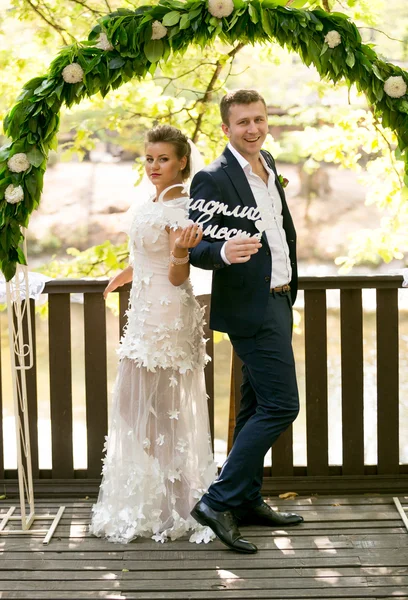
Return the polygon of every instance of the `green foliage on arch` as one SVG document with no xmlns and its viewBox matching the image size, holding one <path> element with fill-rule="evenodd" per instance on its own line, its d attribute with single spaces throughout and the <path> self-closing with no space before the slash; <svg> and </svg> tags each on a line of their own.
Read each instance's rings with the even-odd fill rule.
<svg viewBox="0 0 408 600">
<path fill-rule="evenodd" d="M 92 30 L 87 41 L 63 48 L 50 66 L 48 73 L 25 84 L 16 104 L 5 118 L 3 131 L 13 141 L 0 150 L 0 267 L 8 281 L 13 277 L 17 263 L 25 264 L 25 258 L 20 246 L 22 239 L 21 228 L 28 225 L 30 214 L 39 205 L 49 149 L 56 149 L 61 104 L 70 106 L 97 93 L 104 95 L 133 78 L 142 79 L 148 72 L 153 73 L 161 62 L 170 60 L 172 53 L 183 53 L 191 43 L 204 47 L 218 39 L 228 45 L 276 42 L 289 50 L 297 52 L 305 64 L 315 66 L 321 78 L 335 82 L 343 80 L 365 94 L 376 116 L 396 134 L 398 142 L 397 157 L 405 161 L 406 185 L 408 181 L 408 74 L 397 66 L 381 61 L 369 45 L 362 44 L 358 29 L 345 15 L 317 10 L 298 10 L 296 6 L 303 6 L 303 0 L 296 0 L 288 8 L 284 0 L 221 0 L 225 17 L 220 16 L 213 0 L 186 0 L 163 0 L 156 6 L 141 6 L 135 10 L 120 9 L 103 17 Z M 395 78 L 393 86 L 383 86 L 390 77 Z"/>
</svg>

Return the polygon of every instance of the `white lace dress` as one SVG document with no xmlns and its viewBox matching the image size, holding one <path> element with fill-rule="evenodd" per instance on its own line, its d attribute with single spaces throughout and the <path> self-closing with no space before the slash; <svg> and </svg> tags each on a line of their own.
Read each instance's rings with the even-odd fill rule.
<svg viewBox="0 0 408 600">
<path fill-rule="evenodd" d="M 207 359 L 203 334 L 203 310 L 194 297 L 189 279 L 177 288 L 168 281 L 169 249 L 169 236 L 167 228 L 175 225 L 171 217 L 185 207 L 186 198 L 163 202 L 143 201 L 135 212 L 130 231 L 130 260 L 133 267 L 133 281 L 127 318 L 128 322 L 118 350 L 120 362 L 113 395 L 102 480 L 98 501 L 94 506 L 90 530 L 95 535 L 116 542 L 128 542 L 139 536 L 149 536 L 158 541 L 174 540 L 192 530 L 190 541 L 199 542 L 213 539 L 212 532 L 196 523 L 189 512 L 215 478 L 216 471 L 211 448 L 208 411 L 203 368 Z"/>
</svg>

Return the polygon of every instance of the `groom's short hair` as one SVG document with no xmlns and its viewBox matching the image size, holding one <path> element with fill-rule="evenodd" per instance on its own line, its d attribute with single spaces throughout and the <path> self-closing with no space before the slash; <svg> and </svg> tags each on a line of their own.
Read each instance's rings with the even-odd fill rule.
<svg viewBox="0 0 408 600">
<path fill-rule="evenodd" d="M 220 103 L 220 109 L 222 121 L 225 125 L 229 126 L 229 110 L 232 105 L 237 104 L 250 104 L 256 102 L 262 102 L 267 110 L 266 103 L 263 97 L 255 90 L 251 90 L 242 89 L 229 92 L 223 97 Z"/>
</svg>

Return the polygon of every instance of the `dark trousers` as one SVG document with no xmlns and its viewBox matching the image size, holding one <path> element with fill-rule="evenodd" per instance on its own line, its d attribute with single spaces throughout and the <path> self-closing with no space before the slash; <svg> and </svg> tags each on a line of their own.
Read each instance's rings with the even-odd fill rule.
<svg viewBox="0 0 408 600">
<path fill-rule="evenodd" d="M 254 337 L 231 337 L 231 342 L 237 354 L 243 362 L 243 381 L 241 389 L 242 397 L 234 434 L 234 444 L 218 478 L 203 497 L 203 501 L 216 511 L 231 509 L 237 515 L 244 514 L 249 508 L 262 504 L 261 492 L 264 457 L 278 437 L 297 417 L 299 410 L 299 401 L 292 345 L 292 307 L 289 293 L 270 293 L 264 324 Z"/>
</svg>

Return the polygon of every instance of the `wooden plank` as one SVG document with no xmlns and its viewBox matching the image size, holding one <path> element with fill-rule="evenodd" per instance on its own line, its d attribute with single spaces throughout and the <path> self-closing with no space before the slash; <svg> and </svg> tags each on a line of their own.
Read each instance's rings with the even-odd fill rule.
<svg viewBox="0 0 408 600">
<path fill-rule="evenodd" d="M 277 595 L 269 595 L 277 593 L 272 591 L 270 593 L 262 591 L 250 592 L 245 592 L 244 596 L 242 591 L 227 591 L 225 592 L 207 592 L 203 594 L 202 592 L 182 592 L 172 593 L 160 592 L 154 596 L 154 600 L 173 599 L 177 600 L 192 599 L 200 599 L 239 598 L 239 600 L 247 600 L 255 598 L 266 598 L 270 600 L 273 598 L 283 599 Z M 33 600 L 37 599 L 44 600 L 73 600 L 72 592 L 57 591 L 29 592 L 16 592 L 12 591 L 3 593 L 2 598 L 6 599 Z M 132 600 L 136 598 L 139 600 L 152 600 L 152 596 L 147 593 L 139 593 L 127 592 L 124 596 L 118 591 L 99 591 L 97 597 L 101 599 L 118 600 Z M 95 591 L 79 591 L 75 593 L 75 600 L 87 600 L 90 598 L 95 599 Z M 383 595 L 374 597 L 370 594 L 362 596 L 359 592 L 358 598 L 355 594 L 355 590 L 353 590 L 353 595 L 343 596 L 341 598 L 353 598 L 353 600 L 376 600 L 376 598 L 383 598 Z M 318 590 L 318 595 L 307 596 L 307 598 L 325 598 L 329 597 L 333 600 L 340 600 L 338 594 L 328 596 L 324 595 L 324 590 Z M 291 591 L 289 597 L 296 600 L 300 598 L 296 591 Z M 408 596 L 398 596 L 399 600 L 408 600 Z M 391 600 L 391 598 L 387 598 L 384 600 Z"/>
<path fill-rule="evenodd" d="M 373 534 L 361 532 L 345 535 L 339 529 L 331 535 L 315 535 L 309 532 L 301 536 L 288 534 L 284 535 L 270 528 L 269 535 L 248 534 L 248 538 L 264 550 L 273 552 L 290 554 L 294 551 L 311 549 L 315 551 L 351 548 L 368 549 L 384 548 L 392 550 L 408 547 L 408 541 L 406 534 L 391 534 L 387 533 Z M 172 544 L 159 544 L 147 538 L 138 538 L 132 545 L 117 544 L 119 550 L 143 555 L 145 560 L 147 556 L 159 559 L 173 559 L 176 553 L 179 560 L 185 560 L 188 552 L 188 559 L 198 558 L 202 559 L 215 557 L 219 550 L 225 549 L 217 539 L 209 544 L 191 544 L 186 537 Z M 77 534 L 74 527 L 70 540 L 69 550 L 108 551 L 111 545 L 107 540 L 94 538 L 90 535 Z M 3 541 L 3 550 L 20 551 L 37 550 L 42 551 L 42 538 L 31 537 L 24 540 L 17 533 L 14 537 L 11 533 Z M 60 540 L 53 542 L 53 551 L 59 550 L 67 551 L 67 540 L 69 535 L 64 536 L 62 532 L 59 536 Z"/>
<path fill-rule="evenodd" d="M 262 492 L 265 497 L 273 496 L 289 491 L 295 491 L 303 496 L 321 494 L 327 495 L 356 494 L 386 494 L 390 493 L 397 496 L 405 496 L 408 488 L 408 473 L 404 472 L 405 466 L 400 465 L 400 475 L 378 475 L 371 473 L 363 476 L 345 475 L 338 474 L 342 467 L 329 467 L 329 476 L 316 476 L 306 475 L 306 467 L 294 467 L 295 476 L 270 477 L 264 476 Z M 96 499 L 100 484 L 100 479 L 85 479 L 86 472 L 82 470 L 75 470 L 75 479 L 66 479 L 56 482 L 51 479 L 51 470 L 39 470 L 42 478 L 34 481 L 36 499 L 46 498 L 51 496 L 56 499 L 82 499 L 86 496 Z M 7 471 L 7 478 L 0 481 L 0 488 L 7 484 L 8 498 L 18 497 L 17 471 Z"/>
<path fill-rule="evenodd" d="M 98 294 L 84 294 L 84 323 L 85 345 L 85 374 L 86 396 L 87 444 L 87 471 L 89 477 L 99 477 L 101 473 L 103 448 L 108 429 L 107 367 L 106 338 L 106 315 L 105 302 L 103 296 Z"/>
<path fill-rule="evenodd" d="M 326 292 L 322 290 L 311 290 L 304 293 L 305 307 L 304 311 L 305 319 L 305 358 L 306 380 L 306 416 L 307 438 L 307 475 L 328 475 L 328 405 L 327 354 L 327 323 Z"/>
<path fill-rule="evenodd" d="M 147 540 L 139 539 L 131 544 L 115 544 L 118 549 L 125 552 L 128 559 L 128 553 L 134 554 L 134 560 L 177 560 L 181 561 L 198 560 L 214 560 L 226 558 L 226 548 L 220 542 L 215 541 L 208 545 L 197 545 L 184 541 L 179 541 L 175 544 L 168 544 L 172 547 L 169 551 L 164 549 L 162 544 Z M 357 556 L 361 550 L 370 549 L 376 550 L 374 545 L 355 548 L 349 536 L 344 540 L 338 541 L 312 536 L 308 538 L 302 538 L 298 540 L 289 540 L 282 538 L 271 539 L 267 545 L 263 544 L 262 556 L 271 560 L 284 555 L 296 555 L 296 557 L 314 557 L 334 554 L 344 556 L 340 551 L 348 550 L 346 556 Z M 64 540 L 53 539 L 52 549 L 54 552 L 79 551 L 106 552 L 112 547 L 112 543 L 102 539 L 81 537 L 73 539 L 68 542 Z M 42 538 L 31 538 L 22 540 L 21 536 L 12 538 L 8 537 L 2 540 L 4 551 L 23 552 L 30 550 L 35 553 L 43 551 Z M 403 541 L 398 541 L 389 549 L 395 549 L 401 545 Z M 389 538 L 382 546 L 391 544 Z M 245 560 L 252 560 L 249 556 Z"/>
<path fill-rule="evenodd" d="M 187 565 L 182 562 L 172 561 L 159 562 L 155 561 L 117 560 L 101 560 L 91 559 L 86 556 L 84 559 L 56 559 L 24 560 L 2 559 L 0 566 L 0 580 L 5 576 L 3 572 L 12 571 L 39 571 L 43 572 L 54 571 L 89 571 L 96 570 L 104 572 L 108 570 L 118 571 L 125 568 L 134 573 L 136 578 L 194 578 L 190 575 L 201 578 L 208 577 L 205 573 L 218 568 L 228 569 L 246 569 L 249 576 L 254 577 L 259 576 L 273 569 L 274 574 L 282 572 L 280 576 L 292 575 L 294 569 L 303 570 L 335 567 L 342 570 L 356 568 L 361 566 L 359 557 L 345 558 L 340 557 L 309 559 L 278 558 L 272 562 L 262 559 L 254 563 L 247 564 L 243 558 L 237 559 L 225 559 L 217 568 L 216 561 L 188 561 Z M 384 574 L 381 565 L 367 567 L 373 575 L 376 568 L 380 574 Z M 389 569 L 401 569 L 401 567 L 389 567 Z"/>
<path fill-rule="evenodd" d="M 225 576 L 229 580 L 227 570 L 215 567 L 207 570 L 186 570 L 136 571 L 129 569 L 130 565 L 126 563 L 122 565 L 115 564 L 113 569 L 99 570 L 94 562 L 93 568 L 64 570 L 60 562 L 59 569 L 46 570 L 40 567 L 35 570 L 12 569 L 0 571 L 0 581 L 13 581 L 17 579 L 28 581 L 80 581 L 108 579 L 121 579 L 125 581 L 144 582 L 153 580 L 160 582 L 185 581 L 214 581 L 219 582 L 221 577 Z M 308 578 L 314 578 L 322 581 L 333 578 L 333 569 L 299 567 L 298 569 L 284 568 L 247 569 L 242 561 L 241 565 L 230 574 L 237 578 L 250 580 L 257 579 L 300 579 L 304 581 Z M 376 578 L 379 583 L 390 577 L 407 576 L 408 570 L 402 567 L 358 567 L 337 568 L 336 573 L 340 583 L 342 578 L 361 577 L 369 577 L 375 584 Z"/>
<path fill-rule="evenodd" d="M 282 537 L 290 540 L 299 539 L 312 536 L 320 538 L 327 537 L 333 538 L 335 536 L 346 536 L 362 534 L 367 538 L 383 536 L 386 540 L 385 536 L 402 535 L 407 531 L 402 527 L 391 528 L 387 527 L 382 528 L 360 528 L 357 524 L 353 527 L 347 527 L 347 522 L 343 528 L 337 527 L 332 528 L 326 527 L 323 529 L 309 529 L 305 531 L 298 530 L 295 532 Z M 73 524 L 71 525 L 59 526 L 58 531 L 59 540 L 69 539 L 84 538 L 90 539 L 90 534 L 88 534 L 88 524 L 78 525 Z M 272 536 L 277 535 L 276 530 L 272 529 L 259 530 L 257 532 L 242 528 L 242 532 L 246 539 L 262 544 L 264 540 L 268 539 Z M 46 533 L 47 529 L 44 525 L 36 527 Z M 10 533 L 9 539 L 17 537 Z"/>
<path fill-rule="evenodd" d="M 364 394 L 363 325 L 362 294 L 361 290 L 355 289 L 349 289 L 340 291 L 341 344 L 341 370 L 342 392 L 342 430 L 343 452 L 343 473 L 347 475 L 364 475 Z"/>
<path fill-rule="evenodd" d="M 272 577 L 263 579 L 245 579 L 237 578 L 231 573 L 229 579 L 227 574 L 216 582 L 212 580 L 194 580 L 188 581 L 182 580 L 174 581 L 170 580 L 162 581 L 156 579 L 145 582 L 129 580 L 124 576 L 120 582 L 120 588 L 122 592 L 131 591 L 147 591 L 151 592 L 160 591 L 196 591 L 217 589 L 222 590 L 279 590 L 284 593 L 288 590 L 299 590 L 303 596 L 307 589 L 314 590 L 330 587 L 333 592 L 337 587 L 337 594 L 341 593 L 343 587 L 356 588 L 386 585 L 397 585 L 402 592 L 406 595 L 408 580 L 407 576 L 380 578 L 382 577 L 371 578 L 363 576 L 347 577 L 338 577 L 335 573 L 330 577 L 304 577 L 296 578 L 292 577 L 276 579 Z M 113 582 L 105 581 L 102 589 L 107 589 L 107 584 L 113 584 L 110 588 L 117 589 Z M 81 589 L 81 583 L 77 588 L 76 581 L 66 585 L 76 589 Z M 51 586 L 57 585 L 53 582 L 46 582 Z M 22 589 L 26 589 L 28 584 L 22 584 Z M 5 587 L 8 582 L 2 583 Z M 45 584 L 40 584 L 46 589 Z M 58 585 L 58 589 L 64 587 Z"/>
<path fill-rule="evenodd" d="M 276 598 L 282 600 L 281 591 L 246 591 L 244 595 L 242 591 L 228 591 L 208 592 L 203 593 L 201 592 L 168 592 L 160 592 L 155 594 L 154 600 L 184 600 L 205 599 L 214 600 L 222 598 L 245 600 L 251 600 L 254 598 L 267 599 L 271 600 Z M 370 588 L 363 591 L 356 596 L 355 589 L 350 589 L 346 591 L 347 595 L 342 595 L 340 599 L 338 592 L 334 594 L 323 590 L 318 590 L 311 595 L 303 596 L 299 596 L 297 590 L 292 590 L 288 593 L 288 597 L 295 600 L 302 598 L 329 598 L 332 600 L 340 600 L 346 598 L 351 598 L 354 600 L 375 600 L 379 598 L 385 598 L 385 600 L 391 600 L 391 597 L 377 596 L 373 596 Z M 5 599 L 33 600 L 37 599 L 44 600 L 72 600 L 72 593 L 60 591 L 44 592 L 7 592 L 1 597 Z M 98 598 L 102 599 L 117 600 L 152 600 L 152 596 L 145 592 L 141 593 L 128 592 L 124 595 L 117 591 L 113 592 L 109 591 L 102 591 L 98 593 Z M 75 600 L 86 600 L 95 598 L 95 592 L 81 591 L 75 592 Z M 408 600 L 408 596 L 402 596 L 398 595 L 399 600 Z"/>
<path fill-rule="evenodd" d="M 377 289 L 377 400 L 378 474 L 399 474 L 399 358 L 398 317 L 398 290 L 386 289 Z"/>
<path fill-rule="evenodd" d="M 19 591 L 14 591 L 2 592 L 2 599 L 12 600 L 73 600 L 72 592 L 54 591 L 36 591 L 30 590 L 29 592 Z M 127 595 L 123 595 L 119 592 L 105 591 L 99 591 L 97 595 L 97 599 L 118 600 L 125 600 L 129 597 Z M 95 600 L 95 591 L 79 591 L 75 593 L 75 600 L 88 600 L 90 599 Z"/>
<path fill-rule="evenodd" d="M 13 600 L 37 600 L 73 600 L 72 592 L 41 591 L 41 592 L 31 590 L 28 592 L 18 592 L 14 591 L 2 592 L 1 597 L 2 599 Z M 125 600 L 129 597 L 123 595 L 119 592 L 101 591 L 98 594 L 98 599 L 117 600 Z M 95 600 L 95 592 L 78 591 L 80 592 L 75 592 L 75 600 L 88 600 L 90 599 Z"/>
<path fill-rule="evenodd" d="M 351 494 L 356 493 L 393 493 L 397 495 L 405 494 L 408 486 L 408 479 L 406 475 L 393 476 L 389 475 L 341 476 L 313 476 L 309 474 L 307 476 L 281 477 L 264 477 L 262 491 L 264 496 L 284 493 L 288 491 L 295 491 L 301 494 L 333 494 L 334 491 L 338 494 L 345 493 Z M 308 435 L 309 447 L 311 443 L 309 433 Z M 314 420 L 313 416 L 309 419 L 309 423 Z M 315 451 L 317 454 L 317 446 L 314 442 Z M 307 469 L 309 473 L 309 466 Z"/>
<path fill-rule="evenodd" d="M 281 600 L 288 598 L 296 600 L 306 599 L 329 598 L 333 600 L 339 600 L 345 598 L 351 598 L 354 600 L 376 600 L 380 598 L 386 598 L 385 593 L 393 593 L 393 598 L 397 597 L 403 600 L 407 599 L 406 592 L 397 587 L 384 588 L 371 588 L 359 589 L 356 593 L 356 588 L 330 589 L 325 589 L 303 590 L 303 594 L 300 590 L 284 590 L 280 589 L 274 590 L 245 590 L 244 594 L 242 590 L 229 590 L 220 588 L 222 591 L 177 592 L 155 592 L 154 600 L 182 600 L 186 599 L 193 600 L 216 600 L 223 598 L 230 600 L 274 599 Z M 152 600 L 151 592 L 126 592 L 126 599 L 131 600 L 135 599 L 140 600 Z"/>
<path fill-rule="evenodd" d="M 186 592 L 220 590 L 239 590 L 243 591 L 264 590 L 278 590 L 282 591 L 298 589 L 304 591 L 308 588 L 313 590 L 330 587 L 333 591 L 337 587 L 337 594 L 341 593 L 341 587 L 358 588 L 367 587 L 366 577 L 349 577 L 341 578 L 334 576 L 330 578 L 321 579 L 313 578 L 306 579 L 282 578 L 277 581 L 273 579 L 241 579 L 237 578 L 221 579 L 216 583 L 212 580 L 199 580 L 187 581 L 181 580 L 174 582 L 170 580 L 164 581 L 157 580 L 143 581 L 136 581 L 105 579 L 98 581 L 39 581 L 35 583 L 31 581 L 1 581 L 2 591 L 30 591 L 35 587 L 35 591 L 42 591 L 113 590 L 118 590 L 122 592 L 133 591 L 154 593 L 163 591 L 170 592 Z M 408 577 L 401 577 L 401 589 L 405 582 L 408 583 Z"/>
<path fill-rule="evenodd" d="M 73 466 L 72 383 L 71 348 L 70 313 L 70 294 L 65 294 L 49 296 L 49 354 L 50 388 L 51 425 L 52 441 L 52 478 L 74 478 Z"/>
<path fill-rule="evenodd" d="M 118 292 L 119 294 L 119 337 L 123 336 L 125 326 L 127 322 L 126 312 L 128 308 L 129 304 L 130 291 L 126 290 L 124 291 L 122 290 Z"/>
<path fill-rule="evenodd" d="M 271 496 L 265 499 L 272 505 L 284 507 L 284 509 L 293 508 L 302 505 L 304 510 L 314 510 L 318 506 L 320 511 L 330 509 L 334 506 L 347 506 L 352 508 L 349 510 L 358 510 L 362 507 L 366 510 L 377 510 L 376 505 L 392 507 L 394 511 L 393 494 L 387 494 L 380 495 L 374 494 L 371 495 L 356 495 L 344 496 L 340 495 L 332 496 L 320 496 L 300 495 L 294 498 L 286 499 L 282 499 L 276 496 Z M 62 501 L 66 506 L 66 511 L 73 510 L 82 510 L 89 511 L 97 498 L 95 494 L 94 498 L 80 499 L 74 500 L 68 497 L 59 497 L 58 500 L 51 500 L 50 497 L 36 499 L 36 505 L 44 509 L 51 507 L 58 507 Z M 0 509 L 9 505 L 9 500 L 0 500 Z M 404 495 L 401 500 L 408 502 L 408 496 Z M 57 488 L 57 482 L 53 485 Z"/>
<path fill-rule="evenodd" d="M 359 593 L 354 593 L 354 597 L 360 595 L 364 588 L 371 590 L 371 594 L 378 592 L 380 598 L 391 593 L 397 597 L 407 594 L 408 576 L 382 578 L 350 577 L 339 578 L 335 574 L 332 577 L 320 578 L 308 578 L 256 579 L 220 578 L 216 584 L 211 580 L 182 581 L 174 582 L 168 580 L 164 582 L 153 580 L 145 582 L 141 581 L 127 581 L 124 577 L 120 580 L 104 579 L 100 581 L 36 581 L 35 586 L 35 591 L 66 591 L 115 590 L 123 592 L 166 592 L 210 592 L 217 590 L 226 592 L 239 591 L 248 593 L 261 592 L 272 594 L 278 591 L 285 594 L 292 592 L 292 596 L 301 593 L 301 597 L 312 597 L 319 590 L 330 597 L 336 594 L 341 597 L 345 589 L 351 590 L 357 588 Z M 2 587 L 4 591 L 32 591 L 35 582 L 14 581 L 2 581 Z"/>
</svg>

